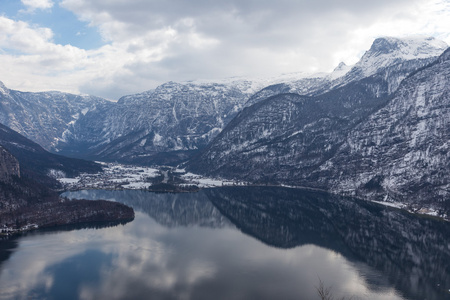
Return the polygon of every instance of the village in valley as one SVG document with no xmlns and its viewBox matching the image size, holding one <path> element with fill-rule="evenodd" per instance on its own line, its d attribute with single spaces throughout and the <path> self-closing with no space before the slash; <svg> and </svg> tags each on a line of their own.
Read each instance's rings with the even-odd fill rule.
<svg viewBox="0 0 450 300">
<path fill-rule="evenodd" d="M 132 189 L 146 190 L 158 192 L 194 192 L 202 188 L 229 186 L 246 185 L 249 183 L 226 180 L 213 179 L 194 174 L 178 168 L 162 166 L 158 167 L 149 167 L 126 165 L 115 163 L 101 163 L 104 171 L 95 174 L 83 173 L 74 178 L 58 178 L 58 180 L 63 186 L 63 190 L 101 189 L 113 190 Z"/>
</svg>

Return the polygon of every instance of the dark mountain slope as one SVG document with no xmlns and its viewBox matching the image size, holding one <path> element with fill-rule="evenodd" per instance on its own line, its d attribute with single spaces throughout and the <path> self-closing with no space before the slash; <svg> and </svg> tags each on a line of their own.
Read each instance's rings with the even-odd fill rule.
<svg viewBox="0 0 450 300">
<path fill-rule="evenodd" d="M 309 98 L 291 94 L 278 95 L 258 103 L 241 112 L 205 150 L 188 164 L 188 170 L 208 175 L 260 182 L 290 184 L 331 190 L 338 193 L 351 194 L 373 199 L 386 199 L 422 203 L 432 202 L 442 209 L 447 210 L 450 191 L 450 70 L 449 49 L 436 62 L 415 72 L 401 83 L 399 89 L 390 96 L 388 78 L 378 74 L 319 96 Z"/>
<path fill-rule="evenodd" d="M 414 200 L 422 202 L 448 202 L 450 191 L 450 48 L 433 64 L 416 72 L 404 81 L 388 104 L 373 114 L 364 122 L 349 133 L 346 143 L 342 145 L 336 155 L 320 168 L 316 173 L 322 183 L 336 191 L 348 193 L 356 193 L 361 196 L 408 201 Z"/>
<path fill-rule="evenodd" d="M 0 226 L 1 230 L 0 235 L 15 233 L 32 228 L 84 223 L 87 222 L 108 222 L 129 221 L 134 218 L 134 212 L 131 208 L 119 203 L 104 201 L 89 201 L 85 200 L 69 201 L 60 198 L 56 192 L 48 188 L 43 182 L 47 182 L 44 176 L 40 175 L 36 181 L 30 173 L 23 175 L 19 169 L 29 170 L 30 169 L 25 162 L 18 160 L 4 148 L 0 145 Z"/>
<path fill-rule="evenodd" d="M 388 101 L 388 83 L 378 76 L 374 76 L 348 85 L 317 97 L 307 97 L 294 94 L 284 94 L 272 97 L 247 108 L 237 116 L 201 154 L 189 162 L 188 169 L 194 172 L 210 175 L 217 175 L 259 182 L 274 183 L 281 182 L 285 183 L 298 184 L 320 165 L 333 156 L 344 141 L 349 130 L 355 126 L 370 114 Z"/>
<path fill-rule="evenodd" d="M 56 185 L 56 181 L 51 178 L 57 176 L 66 176 L 73 177 L 77 175 L 81 172 L 85 172 L 94 173 L 102 171 L 101 166 L 93 162 L 77 159 L 68 158 L 63 156 L 50 153 L 34 142 L 26 138 L 20 134 L 1 124 L 0 125 L 0 144 L 19 160 L 21 164 L 21 171 L 23 176 L 28 176 L 46 184 Z"/>
</svg>

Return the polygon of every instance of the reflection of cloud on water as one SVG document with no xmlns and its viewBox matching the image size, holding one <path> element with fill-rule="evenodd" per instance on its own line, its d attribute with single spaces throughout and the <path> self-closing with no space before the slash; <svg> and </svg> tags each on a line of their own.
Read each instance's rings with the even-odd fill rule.
<svg viewBox="0 0 450 300">
<path fill-rule="evenodd" d="M 58 278 L 65 276 L 64 271 L 79 265 L 79 280 L 72 281 L 81 299 L 160 299 L 164 298 L 189 299 L 227 299 L 256 297 L 260 299 L 295 298 L 313 299 L 317 297 L 315 288 L 319 278 L 328 286 L 333 286 L 337 299 L 341 296 L 354 296 L 366 299 L 402 299 L 390 285 L 387 276 L 361 262 L 333 249 L 333 242 L 325 243 L 323 247 L 313 245 L 311 241 L 329 239 L 335 231 L 331 226 L 330 232 L 321 237 L 316 234 L 322 221 L 333 220 L 334 226 L 340 226 L 350 221 L 344 217 L 340 222 L 333 214 L 335 210 L 346 210 L 355 205 L 355 213 L 360 209 L 357 205 L 344 202 L 324 210 L 330 217 L 319 214 L 309 214 L 318 201 L 305 202 L 307 215 L 289 210 L 289 217 L 280 215 L 272 200 L 263 203 L 255 200 L 255 209 L 248 205 L 238 211 L 227 210 L 228 214 L 235 217 L 234 224 L 240 228 L 248 228 L 245 235 L 232 225 L 215 227 L 224 217 L 217 218 L 217 208 L 211 207 L 205 210 L 204 201 L 200 193 L 189 195 L 189 200 L 182 200 L 182 195 L 157 195 L 146 193 L 145 199 L 135 195 L 132 201 L 141 205 L 134 221 L 125 225 L 98 230 L 88 229 L 73 231 L 30 235 L 20 239 L 20 245 L 14 254 L 0 268 L 0 298 L 27 297 L 40 290 L 55 293 L 62 283 Z M 366 224 L 378 225 L 370 219 L 371 213 L 381 218 L 381 211 L 370 206 L 363 210 L 365 223 L 358 223 L 356 215 L 352 215 L 352 222 L 359 226 L 353 232 L 350 227 L 347 236 L 354 238 L 355 245 L 364 241 L 360 231 L 365 231 Z M 302 246 L 286 249 L 266 245 L 277 234 L 275 241 L 282 244 L 285 239 L 290 247 L 299 242 Z M 94 285 L 82 278 L 84 271 L 99 275 Z M 223 198 L 221 211 L 231 207 L 233 197 Z M 259 225 L 246 216 L 258 216 L 258 209 L 264 217 Z M 206 221 L 213 213 L 215 222 Z M 390 221 L 394 221 L 396 217 L 389 212 Z M 83 197 L 88 198 L 90 192 L 82 192 Z M 305 224 L 296 221 L 300 216 Z M 286 237 L 280 236 L 279 232 L 286 233 Z M 148 216 L 153 214 L 158 221 Z"/>
<path fill-rule="evenodd" d="M 290 299 L 293 290 L 306 298 L 314 298 L 318 275 L 327 285 L 340 286 L 350 286 L 358 277 L 358 271 L 341 256 L 325 249 L 310 245 L 287 250 L 264 246 L 260 241 L 251 238 L 232 228 L 219 229 L 203 228 L 197 226 L 189 227 L 167 228 L 160 225 L 142 213 L 138 213 L 135 220 L 127 225 L 99 230 L 85 230 L 66 232 L 24 238 L 18 250 L 8 263 L 8 267 L 3 269 L 0 278 L 2 294 L 5 286 L 13 286 L 8 295 L 32 296 L 34 293 L 46 291 L 56 296 L 62 291 L 60 289 L 68 279 L 74 285 L 69 291 L 78 291 L 79 299 L 160 299 L 165 298 L 188 299 L 227 299 L 256 296 L 261 299 L 278 298 Z M 361 294 L 371 295 L 370 291 L 359 281 Z M 17 278 L 21 278 L 20 285 L 13 285 Z M 15 272 L 14 276 L 7 276 L 11 272 Z"/>
</svg>

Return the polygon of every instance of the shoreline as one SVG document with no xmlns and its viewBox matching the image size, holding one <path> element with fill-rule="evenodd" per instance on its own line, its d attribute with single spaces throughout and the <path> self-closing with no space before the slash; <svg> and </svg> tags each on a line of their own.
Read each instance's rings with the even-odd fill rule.
<svg viewBox="0 0 450 300">
<path fill-rule="evenodd" d="M 126 191 L 130 190 L 143 191 L 151 193 L 170 193 L 174 194 L 181 193 L 196 193 L 204 189 L 213 189 L 225 187 L 265 187 L 282 188 L 324 193 L 336 196 L 345 197 L 362 201 L 373 203 L 394 209 L 400 210 L 412 214 L 416 216 L 425 217 L 443 221 L 450 222 L 450 218 L 441 216 L 431 213 L 423 213 L 416 211 L 407 208 L 407 204 L 399 202 L 386 202 L 374 200 L 371 200 L 355 196 L 344 195 L 332 192 L 322 189 L 300 186 L 294 186 L 266 184 L 248 184 L 242 185 L 229 185 L 219 186 L 199 187 L 194 191 L 182 191 L 180 190 L 176 191 L 172 190 L 158 191 L 146 189 L 117 188 L 99 188 L 95 187 L 85 188 L 76 188 L 68 189 L 60 191 L 60 195 L 66 192 L 71 192 L 87 190 L 94 190 L 117 191 Z"/>
</svg>

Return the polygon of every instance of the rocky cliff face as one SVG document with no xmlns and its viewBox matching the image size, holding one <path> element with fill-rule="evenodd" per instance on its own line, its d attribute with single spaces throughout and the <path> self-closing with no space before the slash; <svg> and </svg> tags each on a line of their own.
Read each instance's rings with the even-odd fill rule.
<svg viewBox="0 0 450 300">
<path fill-rule="evenodd" d="M 47 150 L 52 150 L 59 140 L 64 139 L 65 132 L 69 126 L 78 120 L 78 118 L 86 113 L 99 107 L 107 106 L 110 102 L 98 97 L 90 96 L 82 96 L 59 92 L 41 92 L 37 93 L 23 92 L 8 89 L 0 81 L 0 122 L 39 144 Z"/>
<path fill-rule="evenodd" d="M 448 210 L 450 151 L 449 147 L 450 133 L 449 96 L 450 74 L 449 49 L 436 62 L 415 72 L 402 82 L 396 92 L 392 95 L 388 78 L 382 73 L 349 84 L 319 96 L 307 98 L 291 94 L 279 95 L 260 102 L 246 109 L 234 119 L 204 152 L 189 163 L 188 169 L 210 175 L 273 183 L 284 183 L 332 190 L 333 192 L 356 194 L 363 197 L 418 202 L 431 201 Z"/>
<path fill-rule="evenodd" d="M 0 181 L 6 182 L 10 181 L 13 176 L 20 177 L 20 168 L 18 160 L 13 156 L 4 148 L 0 145 Z"/>
<path fill-rule="evenodd" d="M 102 110 L 94 110 L 87 113 L 71 126 L 65 137 L 65 142 L 58 145 L 58 149 L 63 153 L 77 153 L 103 159 L 143 163 L 150 163 L 155 162 L 155 156 L 162 152 L 179 152 L 194 151 L 205 146 L 241 109 L 243 104 L 252 90 L 251 82 L 237 81 L 227 84 L 205 83 L 204 84 L 190 83 L 181 84 L 172 82 L 161 85 L 157 89 L 140 94 L 132 95 L 121 98 L 117 103 Z"/>
<path fill-rule="evenodd" d="M 306 178 L 322 164 L 335 155 L 336 151 L 345 140 L 348 132 L 379 107 L 388 101 L 388 84 L 381 76 L 373 76 L 359 81 L 316 97 L 307 97 L 294 94 L 283 94 L 263 100 L 241 112 L 201 154 L 189 162 L 188 168 L 194 172 L 204 173 L 208 175 L 221 175 L 250 181 L 276 183 L 283 182 L 299 185 L 301 179 Z"/>
<path fill-rule="evenodd" d="M 450 50 L 447 50 L 435 63 L 415 73 L 405 80 L 389 102 L 370 116 L 367 120 L 349 132 L 345 143 L 341 146 L 336 155 L 320 167 L 316 174 L 324 186 L 329 186 L 335 191 L 353 193 L 367 197 L 389 198 L 399 200 L 437 201 L 442 202 L 448 201 L 450 193 L 450 78 Z"/>
</svg>

